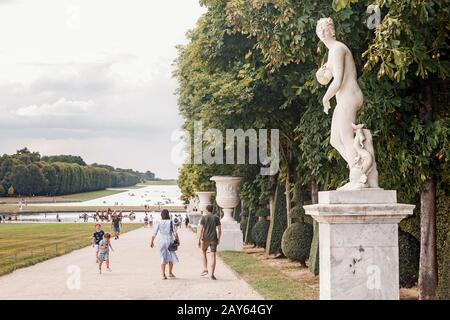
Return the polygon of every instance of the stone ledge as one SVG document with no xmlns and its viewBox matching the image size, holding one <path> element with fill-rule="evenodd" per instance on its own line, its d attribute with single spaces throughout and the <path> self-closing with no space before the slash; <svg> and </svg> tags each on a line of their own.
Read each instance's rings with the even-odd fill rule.
<svg viewBox="0 0 450 320">
<path fill-rule="evenodd" d="M 318 193 L 318 203 L 321 204 L 373 204 L 396 203 L 397 201 L 397 197 L 396 190 L 386 190 L 378 188 L 374 189 L 369 187 L 368 189 L 339 191 L 324 191 Z"/>
<path fill-rule="evenodd" d="M 306 215 L 311 215 L 314 219 L 320 223 L 384 223 L 398 223 L 403 219 L 412 214 L 415 207 L 414 205 L 392 203 L 394 204 L 320 204 L 305 206 L 304 207 Z"/>
</svg>

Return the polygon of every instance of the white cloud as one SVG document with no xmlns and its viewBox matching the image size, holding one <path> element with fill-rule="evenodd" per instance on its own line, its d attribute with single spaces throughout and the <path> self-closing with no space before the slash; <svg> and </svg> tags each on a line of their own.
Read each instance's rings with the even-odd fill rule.
<svg viewBox="0 0 450 320">
<path fill-rule="evenodd" d="M 176 45 L 186 43 L 185 33 L 193 27 L 204 9 L 199 7 L 198 0 L 170 0 L 160 1 L 134 0 L 132 5 L 127 0 L 41 0 L 1 1 L 0 3 L 13 3 L 0 9 L 0 153 L 10 153 L 25 146 L 46 154 L 74 153 L 85 157 L 87 162 L 106 162 L 116 166 L 155 171 L 160 177 L 176 177 L 178 165 L 170 162 L 172 143 L 170 137 L 182 124 L 174 94 L 177 84 L 171 77 L 173 69 L 171 65 L 177 54 Z M 71 4 L 78 6 L 80 14 L 79 28 L 71 28 L 68 22 Z"/>
<path fill-rule="evenodd" d="M 65 117 L 78 116 L 83 114 L 87 114 L 95 104 L 92 100 L 84 101 L 75 101 L 67 100 L 64 98 L 62 98 L 52 104 L 32 105 L 20 108 L 15 111 L 16 115 L 24 117 L 41 117 L 48 116 Z"/>
</svg>

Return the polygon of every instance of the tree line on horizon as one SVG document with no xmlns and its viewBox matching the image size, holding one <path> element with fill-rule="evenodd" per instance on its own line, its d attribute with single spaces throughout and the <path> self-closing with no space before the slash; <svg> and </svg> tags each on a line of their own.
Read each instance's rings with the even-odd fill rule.
<svg viewBox="0 0 450 320">
<path fill-rule="evenodd" d="M 5 154 L 0 157 L 0 196 L 53 196 L 92 191 L 101 190 L 112 187 L 125 187 L 132 186 L 144 180 L 150 180 L 155 178 L 155 174 L 150 171 L 144 173 L 130 169 L 115 168 L 111 166 L 94 163 L 88 166 L 80 156 L 65 155 L 51 156 L 42 156 L 37 152 L 31 152 L 26 148 L 18 150 L 16 154 L 10 155 Z"/>
</svg>

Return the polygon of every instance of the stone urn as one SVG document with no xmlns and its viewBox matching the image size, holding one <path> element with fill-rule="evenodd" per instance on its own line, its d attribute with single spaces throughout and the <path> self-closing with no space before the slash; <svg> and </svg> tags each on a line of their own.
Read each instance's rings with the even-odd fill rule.
<svg viewBox="0 0 450 320">
<path fill-rule="evenodd" d="M 222 209 L 224 213 L 222 220 L 221 218 L 222 228 L 222 237 L 218 249 L 220 251 L 243 251 L 243 237 L 242 232 L 240 229 L 240 225 L 234 219 L 232 215 L 234 208 L 240 203 L 239 192 L 239 186 L 241 179 L 240 177 L 222 176 L 215 176 L 210 179 L 216 183 L 216 202 Z"/>
<path fill-rule="evenodd" d="M 232 216 L 233 211 L 235 207 L 237 207 L 240 201 L 239 194 L 239 186 L 241 181 L 241 177 L 223 176 L 214 176 L 209 180 L 215 181 L 216 185 L 217 192 L 216 201 L 219 206 L 223 209 L 224 214 L 221 222 L 231 222 L 235 221 Z"/>
<path fill-rule="evenodd" d="M 189 218 L 189 222 L 190 226 L 196 228 L 200 220 L 201 215 L 199 211 L 198 213 L 198 201 L 197 197 L 192 199 L 189 202 L 188 208 L 188 212 L 187 213 Z"/>
<path fill-rule="evenodd" d="M 206 212 L 206 208 L 208 205 L 212 205 L 211 199 L 215 192 L 196 192 L 196 194 L 199 200 L 198 207 L 202 214 L 205 214 Z"/>
</svg>

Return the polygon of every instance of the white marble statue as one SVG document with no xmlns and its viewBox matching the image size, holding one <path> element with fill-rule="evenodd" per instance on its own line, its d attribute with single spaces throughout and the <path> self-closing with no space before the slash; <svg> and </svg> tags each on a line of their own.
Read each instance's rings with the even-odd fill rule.
<svg viewBox="0 0 450 320">
<path fill-rule="evenodd" d="M 364 129 L 362 124 L 355 125 L 357 113 L 363 105 L 363 94 L 358 84 L 355 62 L 349 49 L 345 44 L 336 40 L 334 24 L 331 18 L 323 18 L 318 21 L 316 32 L 319 38 L 329 50 L 327 63 L 317 71 L 316 78 L 320 84 L 327 85 L 333 79 L 323 99 L 324 111 L 327 115 L 331 106 L 330 101 L 335 95 L 337 103 L 332 119 L 330 143 L 346 161 L 350 169 L 349 183 L 338 189 L 349 190 L 355 190 L 367 188 L 378 188 L 378 175 L 370 130 Z"/>
</svg>

